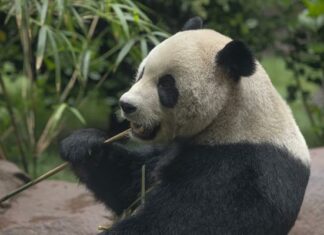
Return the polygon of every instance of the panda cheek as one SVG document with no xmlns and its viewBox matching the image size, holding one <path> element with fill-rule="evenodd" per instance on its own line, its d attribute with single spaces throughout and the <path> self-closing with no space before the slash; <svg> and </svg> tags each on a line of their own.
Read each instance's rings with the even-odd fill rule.
<svg viewBox="0 0 324 235">
<path fill-rule="evenodd" d="M 169 108 L 173 108 L 177 103 L 179 95 L 178 89 L 175 87 L 169 87 L 167 88 L 158 88 L 158 92 L 160 103 L 165 107 Z"/>
</svg>

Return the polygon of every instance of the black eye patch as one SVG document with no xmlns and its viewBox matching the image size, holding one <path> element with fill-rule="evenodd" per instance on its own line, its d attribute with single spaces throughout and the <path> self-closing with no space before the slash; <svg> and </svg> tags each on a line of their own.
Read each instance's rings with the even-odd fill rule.
<svg viewBox="0 0 324 235">
<path fill-rule="evenodd" d="M 178 89 L 176 87 L 175 80 L 173 76 L 168 74 L 169 75 L 165 75 L 159 79 L 157 87 L 158 89 L 158 93 L 160 101 L 162 105 L 168 108 L 172 108 L 176 105 L 179 95 Z"/>
</svg>

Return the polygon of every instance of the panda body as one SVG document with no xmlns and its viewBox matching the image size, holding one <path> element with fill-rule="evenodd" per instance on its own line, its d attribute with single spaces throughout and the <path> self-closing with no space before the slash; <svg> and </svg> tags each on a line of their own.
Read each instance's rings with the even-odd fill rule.
<svg viewBox="0 0 324 235">
<path fill-rule="evenodd" d="M 83 183 L 94 192 L 95 196 L 118 214 L 122 214 L 138 197 L 140 191 L 141 167 L 145 164 L 146 174 L 146 186 L 150 189 L 146 196 L 144 204 L 133 215 L 114 224 L 105 234 L 281 234 L 287 234 L 296 220 L 303 198 L 309 175 L 309 155 L 306 144 L 293 118 L 289 108 L 273 87 L 270 80 L 262 67 L 243 43 L 235 41 L 214 31 L 202 29 L 193 30 L 201 22 L 197 19 L 193 19 L 186 24 L 189 30 L 182 31 L 166 40 L 152 50 L 141 64 L 134 85 L 120 99 L 123 116 L 131 122 L 133 138 L 150 145 L 131 150 L 120 144 L 103 145 L 105 134 L 99 130 L 87 129 L 75 132 L 61 143 L 61 156 L 72 164 L 72 168 Z"/>
</svg>

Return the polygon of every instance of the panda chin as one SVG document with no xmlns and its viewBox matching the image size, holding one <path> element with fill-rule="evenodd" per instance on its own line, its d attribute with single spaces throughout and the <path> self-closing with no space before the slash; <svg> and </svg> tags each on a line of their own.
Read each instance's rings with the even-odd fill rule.
<svg viewBox="0 0 324 235">
<path fill-rule="evenodd" d="M 155 138 L 157 134 L 160 129 L 160 124 L 156 125 L 152 127 L 146 127 L 142 125 L 132 122 L 131 123 L 131 129 L 132 133 L 136 138 L 144 140 L 151 140 Z"/>
</svg>

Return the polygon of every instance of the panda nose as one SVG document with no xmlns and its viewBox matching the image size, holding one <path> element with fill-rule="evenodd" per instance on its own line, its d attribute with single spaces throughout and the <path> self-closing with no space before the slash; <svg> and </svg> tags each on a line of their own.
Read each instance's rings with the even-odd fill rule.
<svg viewBox="0 0 324 235">
<path fill-rule="evenodd" d="M 135 112 L 137 108 L 133 105 L 129 103 L 122 101 L 120 101 L 119 104 L 121 108 L 125 114 L 129 114 Z"/>
</svg>

